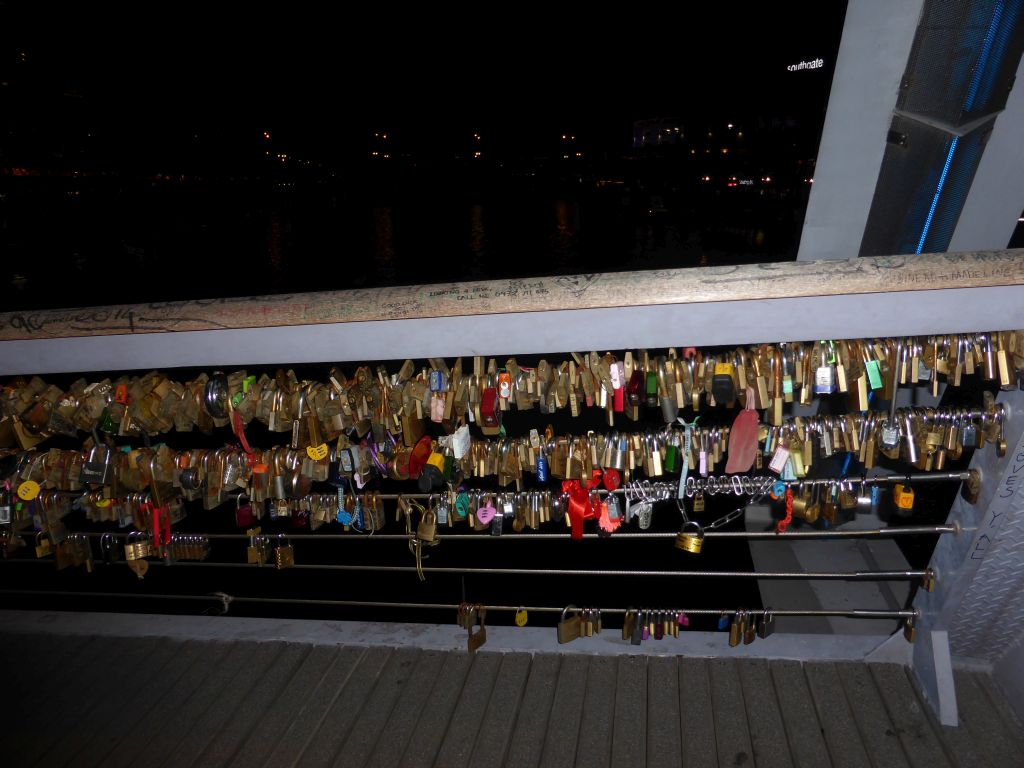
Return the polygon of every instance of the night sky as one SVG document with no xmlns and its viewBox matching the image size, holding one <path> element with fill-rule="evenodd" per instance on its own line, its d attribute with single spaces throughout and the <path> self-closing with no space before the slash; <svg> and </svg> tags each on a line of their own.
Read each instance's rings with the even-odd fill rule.
<svg viewBox="0 0 1024 768">
<path fill-rule="evenodd" d="M 240 4 L 214 9 L 213 4 L 148 6 L 148 18 L 132 5 L 118 11 L 91 5 L 59 10 L 48 4 L 0 2 L 0 78 L 8 154 L 23 142 L 74 142 L 84 131 L 97 153 L 131 163 L 159 157 L 162 144 L 196 142 L 237 148 L 270 130 L 277 146 L 329 163 L 364 149 L 367 134 L 388 130 L 411 151 L 440 154 L 462 141 L 468 132 L 481 131 L 491 151 L 529 150 L 560 130 L 575 132 L 593 149 L 624 146 L 634 119 L 660 116 L 740 119 L 754 115 L 820 115 L 824 107 L 846 2 L 818 2 L 708 4 L 707 10 L 620 5 L 618 13 L 596 13 L 591 9 L 501 7 L 414 15 L 393 7 L 379 13 L 324 14 L 318 9 Z M 786 72 L 786 64 L 825 57 L 825 71 Z"/>
</svg>

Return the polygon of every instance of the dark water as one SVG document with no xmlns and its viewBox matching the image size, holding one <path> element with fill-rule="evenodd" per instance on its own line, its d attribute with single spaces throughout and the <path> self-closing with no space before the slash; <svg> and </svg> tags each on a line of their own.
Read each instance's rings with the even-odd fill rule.
<svg viewBox="0 0 1024 768">
<path fill-rule="evenodd" d="M 795 255 L 808 190 L 646 188 L 642 181 L 601 189 L 591 179 L 540 183 L 518 180 L 471 189 L 420 183 L 393 189 L 353 192 L 338 184 L 230 184 L 10 178 L 0 181 L 0 251 L 9 269 L 6 290 L 8 309 L 93 305 L 539 275 L 641 269 L 792 259 Z"/>
</svg>

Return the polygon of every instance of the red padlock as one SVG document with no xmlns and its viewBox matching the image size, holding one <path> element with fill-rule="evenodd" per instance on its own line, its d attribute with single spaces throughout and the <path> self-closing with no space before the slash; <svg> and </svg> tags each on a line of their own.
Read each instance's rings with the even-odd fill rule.
<svg viewBox="0 0 1024 768">
<path fill-rule="evenodd" d="M 497 388 L 493 387 L 488 387 L 483 389 L 480 407 L 481 425 L 490 428 L 498 428 L 501 424 L 501 412 L 499 402 L 499 396 Z"/>
</svg>

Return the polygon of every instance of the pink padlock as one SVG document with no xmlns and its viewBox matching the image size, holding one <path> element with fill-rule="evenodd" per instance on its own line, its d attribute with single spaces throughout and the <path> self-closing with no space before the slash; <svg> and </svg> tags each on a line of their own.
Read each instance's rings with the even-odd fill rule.
<svg viewBox="0 0 1024 768">
<path fill-rule="evenodd" d="M 477 518 L 481 524 L 488 525 L 493 520 L 497 513 L 496 509 L 493 505 L 493 500 L 489 498 L 484 506 L 478 507 L 476 514 Z"/>
</svg>

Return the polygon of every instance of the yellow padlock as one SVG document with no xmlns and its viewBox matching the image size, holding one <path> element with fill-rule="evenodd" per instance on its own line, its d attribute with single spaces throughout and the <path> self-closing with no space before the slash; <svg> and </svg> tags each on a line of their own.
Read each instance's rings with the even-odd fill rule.
<svg viewBox="0 0 1024 768">
<path fill-rule="evenodd" d="M 904 510 L 909 510 L 913 509 L 915 495 L 913 489 L 908 485 L 898 484 L 894 486 L 894 500 L 897 508 Z"/>
</svg>

